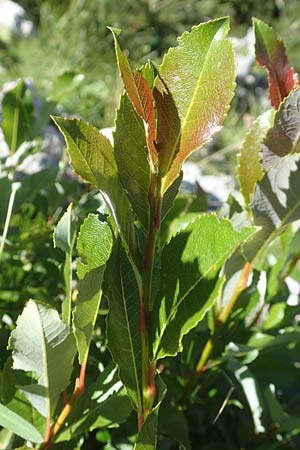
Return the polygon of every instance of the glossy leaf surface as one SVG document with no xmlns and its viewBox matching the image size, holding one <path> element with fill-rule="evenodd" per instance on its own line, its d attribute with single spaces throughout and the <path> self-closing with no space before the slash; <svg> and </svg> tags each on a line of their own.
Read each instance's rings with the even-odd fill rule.
<svg viewBox="0 0 300 450">
<path fill-rule="evenodd" d="M 119 44 L 117 30 L 111 29 L 114 37 L 116 53 L 118 64 L 127 94 L 134 108 L 138 115 L 144 122 L 147 142 L 147 146 L 149 151 L 149 155 L 154 165 L 156 164 L 157 158 L 157 153 L 155 145 L 156 141 L 156 134 L 155 111 L 154 102 L 151 89 L 144 77 L 139 71 L 133 73 L 129 63 Z"/>
<path fill-rule="evenodd" d="M 221 124 L 224 119 L 233 95 L 235 73 L 233 48 L 226 36 L 229 30 L 229 22 L 227 18 L 223 18 L 205 23 L 193 28 L 190 33 L 186 32 L 179 38 L 177 47 L 170 49 L 163 60 L 155 86 L 154 95 L 156 103 L 158 119 L 158 151 L 160 171 L 163 181 L 163 192 L 167 189 L 177 177 L 184 161 L 192 152 L 200 147 L 211 138 L 214 133 L 219 130 Z"/>
<path fill-rule="evenodd" d="M 218 272 L 224 262 L 242 242 L 248 239 L 256 230 L 252 227 L 245 228 L 240 232 L 236 231 L 229 220 L 225 219 L 220 220 L 214 215 L 204 214 L 197 219 L 175 236 L 164 249 L 162 256 L 162 275 L 159 296 L 155 299 L 152 336 L 153 342 L 153 358 L 158 359 L 167 356 L 175 355 L 182 350 L 182 337 L 197 325 L 214 302 L 224 280 L 217 278 Z"/>
</svg>

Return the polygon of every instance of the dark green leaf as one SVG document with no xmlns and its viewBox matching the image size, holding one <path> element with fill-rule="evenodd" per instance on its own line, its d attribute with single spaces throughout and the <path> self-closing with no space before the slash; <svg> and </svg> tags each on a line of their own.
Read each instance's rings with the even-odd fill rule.
<svg viewBox="0 0 300 450">
<path fill-rule="evenodd" d="M 141 340 L 139 330 L 139 311 L 140 305 L 139 292 L 133 272 L 128 260 L 119 242 L 117 242 L 113 250 L 112 255 L 108 263 L 105 278 L 105 294 L 108 298 L 109 302 L 109 310 L 107 320 L 107 327 L 108 345 L 114 361 L 119 366 L 120 376 L 135 407 L 140 409 L 141 405 Z"/>
</svg>

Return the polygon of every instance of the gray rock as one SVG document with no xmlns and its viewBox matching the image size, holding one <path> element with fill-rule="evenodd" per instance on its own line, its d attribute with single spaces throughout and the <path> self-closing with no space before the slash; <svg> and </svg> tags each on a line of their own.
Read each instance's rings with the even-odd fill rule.
<svg viewBox="0 0 300 450">
<path fill-rule="evenodd" d="M 10 0 L 0 0 L 0 37 L 4 42 L 8 42 L 16 35 L 26 37 L 32 33 L 33 29 L 33 23 L 29 20 L 23 7 L 16 3 Z"/>
</svg>

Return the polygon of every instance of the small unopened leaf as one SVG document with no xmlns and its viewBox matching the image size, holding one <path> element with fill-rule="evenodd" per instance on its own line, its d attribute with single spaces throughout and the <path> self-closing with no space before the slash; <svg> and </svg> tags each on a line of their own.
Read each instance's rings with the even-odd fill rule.
<svg viewBox="0 0 300 450">
<path fill-rule="evenodd" d="M 29 422 L 20 416 L 3 405 L 0 404 L 0 423 L 1 427 L 5 428 L 16 434 L 26 440 L 30 441 L 34 443 L 41 443 L 43 440 L 43 438 L 39 431 Z"/>
<path fill-rule="evenodd" d="M 256 57 L 259 64 L 268 70 L 269 88 L 269 95 L 272 105 L 277 109 L 283 99 L 288 96 L 291 90 L 298 84 L 298 80 L 293 68 L 289 65 L 282 40 L 278 39 L 274 30 L 261 20 L 255 18 L 253 21 L 255 37 L 255 47 Z"/>
<path fill-rule="evenodd" d="M 249 205 L 256 183 L 262 179 L 264 172 L 262 165 L 260 153 L 261 152 L 262 142 L 269 128 L 270 128 L 274 113 L 272 112 L 275 110 L 270 110 L 257 118 L 247 135 L 238 156 L 238 179 L 241 187 L 241 191 L 244 197 L 246 204 Z"/>
<path fill-rule="evenodd" d="M 214 215 L 204 214 L 184 229 L 165 246 L 162 256 L 162 273 L 160 290 L 154 304 L 154 316 L 151 320 L 152 326 L 153 358 L 156 359 L 175 355 L 182 350 L 182 338 L 186 334 L 200 322 L 217 297 L 225 279 L 217 277 L 218 272 L 225 261 L 243 241 L 247 240 L 256 230 L 253 226 L 244 228 L 240 232 L 235 230 L 229 220 L 225 219 L 220 220 Z"/>
<path fill-rule="evenodd" d="M 99 220 L 97 215 L 89 214 L 80 229 L 77 242 L 77 248 L 80 259 L 77 263 L 77 271 L 79 279 L 78 294 L 76 301 L 76 306 L 74 312 L 74 320 L 75 334 L 79 355 L 79 362 L 83 363 L 88 353 L 99 308 L 102 295 L 102 284 L 105 267 L 111 252 L 113 240 L 112 233 L 108 224 Z"/>
<path fill-rule="evenodd" d="M 112 28 L 110 28 L 114 36 L 115 46 L 118 64 L 127 94 L 132 104 L 140 118 L 144 121 L 147 141 L 147 145 L 152 163 L 156 166 L 157 157 L 157 153 L 155 145 L 156 141 L 156 134 L 155 111 L 154 102 L 151 89 L 144 77 L 139 71 L 133 73 L 129 63 L 118 42 L 118 32 Z"/>
<path fill-rule="evenodd" d="M 158 132 L 157 144 L 160 172 L 163 179 L 163 191 L 165 192 L 177 177 L 184 161 L 192 152 L 200 147 L 211 138 L 214 133 L 219 130 L 228 110 L 230 102 L 233 96 L 235 73 L 234 55 L 232 45 L 226 37 L 229 30 L 229 21 L 227 17 L 202 24 L 193 28 L 190 33 L 186 32 L 179 38 L 177 47 L 170 49 L 163 60 L 155 86 L 154 95 L 156 103 L 158 120 Z"/>
<path fill-rule="evenodd" d="M 10 347 L 13 351 L 13 368 L 32 372 L 38 376 L 38 382 L 27 386 L 22 386 L 22 392 L 39 412 L 46 417 L 51 418 L 54 412 L 62 391 L 68 386 L 73 366 L 73 360 L 76 352 L 76 348 L 74 338 L 70 331 L 69 327 L 60 320 L 57 311 L 43 304 L 30 300 L 17 320 L 17 327 L 12 333 L 10 340 Z"/>
</svg>

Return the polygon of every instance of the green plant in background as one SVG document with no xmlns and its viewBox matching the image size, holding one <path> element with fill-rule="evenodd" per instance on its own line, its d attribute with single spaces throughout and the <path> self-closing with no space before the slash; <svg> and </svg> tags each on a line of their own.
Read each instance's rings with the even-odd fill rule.
<svg viewBox="0 0 300 450">
<path fill-rule="evenodd" d="M 222 125 L 234 92 L 235 64 L 232 45 L 228 37 L 229 19 L 223 18 L 198 25 L 180 37 L 177 46 L 168 50 L 160 66 L 149 61 L 134 72 L 119 42 L 119 30 L 112 28 L 118 65 L 125 89 L 121 96 L 116 116 L 113 144 L 93 126 L 83 120 L 52 116 L 64 136 L 74 172 L 100 192 L 105 204 L 93 197 L 94 210 L 82 199 L 70 204 L 55 228 L 54 241 L 62 270 L 54 299 L 48 285 L 57 284 L 57 273 L 45 272 L 47 288 L 41 296 L 41 287 L 20 313 L 15 325 L 10 317 L 4 316 L 2 328 L 6 336 L 10 327 L 9 352 L 4 354 L 0 380 L 0 441 L 5 448 L 28 448 L 29 443 L 37 449 L 86 449 L 96 445 L 106 449 L 183 449 L 251 448 L 259 450 L 297 448 L 300 423 L 298 360 L 300 337 L 298 323 L 299 305 L 287 302 L 289 282 L 298 276 L 300 207 L 298 138 L 299 94 L 298 80 L 274 31 L 259 19 L 254 20 L 256 59 L 269 70 L 270 101 L 274 107 L 256 119 L 243 144 L 238 159 L 238 176 L 242 197 L 240 203 L 232 195 L 219 213 L 208 212 L 202 200 L 179 193 L 182 166 L 187 157 L 209 140 Z M 31 102 L 21 81 L 3 101 L 3 133 L 12 154 L 19 154 L 22 143 L 38 136 Z M 2 266 L 7 271 L 12 258 L 11 241 L 20 206 L 26 197 L 17 202 L 17 193 L 33 182 L 30 177 L 21 182 L 16 177 L 16 169 L 9 169 L 2 167 L 4 185 L 8 187 L 3 217 Z M 47 212 L 54 223 L 58 202 L 77 191 L 74 186 L 66 192 L 62 174 L 56 172 L 47 188 L 42 174 L 37 192 L 49 200 Z M 54 200 L 50 195 L 52 182 L 61 194 Z M 17 181 L 20 185 L 10 207 L 11 190 Z M 58 301 L 58 289 L 65 290 L 61 310 Z M 34 199 L 31 207 L 37 215 L 41 204 Z M 76 256 L 76 278 L 73 272 L 73 262 Z"/>
</svg>

